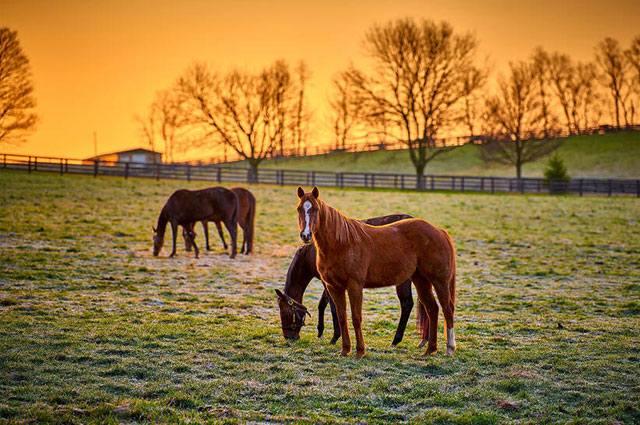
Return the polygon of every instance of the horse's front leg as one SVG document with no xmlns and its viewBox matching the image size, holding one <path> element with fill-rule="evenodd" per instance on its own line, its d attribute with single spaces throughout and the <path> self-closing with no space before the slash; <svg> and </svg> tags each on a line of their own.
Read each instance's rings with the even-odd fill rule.
<svg viewBox="0 0 640 425">
<path fill-rule="evenodd" d="M 208 221 L 206 220 L 202 220 L 201 222 L 203 229 L 203 230 L 205 237 L 205 247 L 206 251 L 210 251 L 209 237 L 208 228 Z"/>
<path fill-rule="evenodd" d="M 326 289 L 325 289 L 322 294 L 319 301 L 318 306 L 318 322 L 317 327 L 318 335 L 317 333 L 318 339 L 322 337 L 324 329 L 324 315 L 326 307 L 328 303 L 328 293 Z"/>
<path fill-rule="evenodd" d="M 174 257 L 176 253 L 176 243 L 178 227 L 179 227 L 177 223 L 171 222 L 172 234 L 172 251 L 169 256 L 170 257 Z"/>
<path fill-rule="evenodd" d="M 340 355 L 343 356 L 347 356 L 351 351 L 351 342 L 348 327 L 346 309 L 346 300 L 345 289 L 328 284 L 327 283 L 327 288 L 332 299 L 335 305 L 342 339 L 342 349 Z"/>
<path fill-rule="evenodd" d="M 362 315 L 363 293 L 363 285 L 356 284 L 353 282 L 348 286 L 349 302 L 350 300 L 352 321 L 356 338 L 356 358 L 362 358 L 365 354 L 365 344 L 362 329 Z"/>
</svg>

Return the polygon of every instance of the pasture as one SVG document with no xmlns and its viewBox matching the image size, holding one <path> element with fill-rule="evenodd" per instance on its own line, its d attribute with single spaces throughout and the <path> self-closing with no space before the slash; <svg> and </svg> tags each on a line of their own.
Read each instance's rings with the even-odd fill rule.
<svg viewBox="0 0 640 425">
<path fill-rule="evenodd" d="M 152 257 L 151 229 L 165 200 L 175 188 L 202 188 L 203 183 L 89 177 L 1 171 L 0 182 L 0 423 L 330 423 L 397 423 L 478 424 L 507 423 L 640 423 L 640 202 L 637 198 L 575 197 L 425 193 L 320 189 L 323 199 L 349 216 L 362 218 L 400 212 L 420 217 L 450 231 L 458 251 L 458 298 L 455 326 L 458 348 L 454 358 L 446 358 L 441 315 L 439 323 L 439 353 L 423 358 L 414 327 L 415 308 L 402 344 L 389 348 L 401 310 L 392 288 L 364 291 L 363 327 L 368 351 L 364 359 L 339 358 L 339 345 L 329 346 L 330 314 L 324 339 L 316 339 L 317 301 L 323 289 L 319 281 L 312 282 L 303 302 L 313 314 L 297 343 L 286 342 L 281 334 L 275 289 L 282 288 L 287 268 L 299 242 L 295 208 L 295 187 L 249 186 L 257 199 L 255 254 L 231 259 L 224 254 L 215 231 L 211 232 L 213 250 L 197 260 L 180 245 L 176 258 L 168 258 L 170 237 L 159 257 Z M 196 241 L 202 249 L 205 241 L 198 224 Z"/>
</svg>

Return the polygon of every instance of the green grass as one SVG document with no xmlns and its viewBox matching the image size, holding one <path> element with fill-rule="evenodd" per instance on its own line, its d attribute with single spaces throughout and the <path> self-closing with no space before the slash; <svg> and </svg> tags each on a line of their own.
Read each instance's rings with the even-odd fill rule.
<svg viewBox="0 0 640 425">
<path fill-rule="evenodd" d="M 228 259 L 216 238 L 213 251 L 196 260 L 182 250 L 171 260 L 166 247 L 158 258 L 151 256 L 151 226 L 168 195 L 178 187 L 203 187 L 196 183 L 91 177 L 0 171 L 0 423 L 381 423 L 487 424 L 554 423 L 640 423 L 640 202 L 637 198 L 574 197 L 320 190 L 325 200 L 352 216 L 365 217 L 395 212 L 412 213 L 450 231 L 458 249 L 457 354 L 452 358 L 445 358 L 441 317 L 438 355 L 422 357 L 412 319 L 402 344 L 389 348 L 400 309 L 392 288 L 365 291 L 364 328 L 368 356 L 360 360 L 338 357 L 339 348 L 315 337 L 316 305 L 322 288 L 319 282 L 312 283 L 304 301 L 313 314 L 297 343 L 282 340 L 274 288 L 281 288 L 291 258 L 298 244 L 294 187 L 250 186 L 258 201 L 255 256 Z"/>
<path fill-rule="evenodd" d="M 564 139 L 558 153 L 565 163 L 570 177 L 613 178 L 640 178 L 640 132 L 628 132 L 623 133 L 589 136 L 576 136 Z M 264 161 L 260 166 L 265 168 L 367 172 L 415 174 L 415 171 L 406 150 L 354 153 L 337 153 L 300 158 L 272 160 Z M 467 145 L 438 156 L 427 165 L 424 174 L 515 177 L 515 167 L 496 164 L 485 164 L 478 155 L 478 145 Z M 528 177 L 542 177 L 548 156 L 523 166 L 523 176 Z"/>
</svg>

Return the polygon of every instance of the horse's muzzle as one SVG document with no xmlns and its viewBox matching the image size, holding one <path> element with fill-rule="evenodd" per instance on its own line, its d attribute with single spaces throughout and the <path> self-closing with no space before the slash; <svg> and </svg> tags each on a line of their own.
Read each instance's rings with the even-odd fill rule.
<svg viewBox="0 0 640 425">
<path fill-rule="evenodd" d="M 307 244 L 311 243 L 312 239 L 312 235 L 310 234 L 306 234 L 302 232 L 301 231 L 300 236 L 301 240 L 306 244 Z"/>
</svg>

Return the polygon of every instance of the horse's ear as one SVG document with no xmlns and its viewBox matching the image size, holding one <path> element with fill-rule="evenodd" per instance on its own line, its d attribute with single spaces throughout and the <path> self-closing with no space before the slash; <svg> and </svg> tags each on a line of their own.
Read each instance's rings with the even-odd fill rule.
<svg viewBox="0 0 640 425">
<path fill-rule="evenodd" d="M 302 198 L 304 196 L 304 192 L 303 188 L 299 186 L 297 189 L 297 194 L 299 198 Z"/>
<path fill-rule="evenodd" d="M 314 186 L 313 190 L 312 191 L 312 195 L 316 198 L 320 197 L 319 196 L 319 192 L 318 188 Z"/>
<path fill-rule="evenodd" d="M 285 295 L 280 291 L 281 290 L 275 289 L 275 291 L 277 295 L 280 299 L 285 299 Z"/>
</svg>

